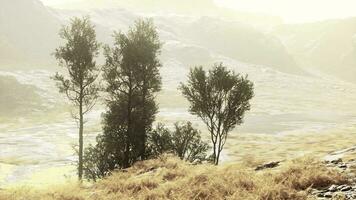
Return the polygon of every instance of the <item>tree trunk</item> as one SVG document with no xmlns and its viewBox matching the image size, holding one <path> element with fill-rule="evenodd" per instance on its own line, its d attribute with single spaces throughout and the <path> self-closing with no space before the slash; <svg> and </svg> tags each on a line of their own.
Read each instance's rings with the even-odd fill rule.
<svg viewBox="0 0 356 200">
<path fill-rule="evenodd" d="M 219 164 L 219 160 L 221 151 L 219 149 L 218 152 L 216 160 L 215 165 L 218 165 Z"/>
<path fill-rule="evenodd" d="M 213 156 L 214 160 L 213 161 L 215 165 L 216 159 L 216 154 L 217 156 L 216 151 L 216 142 L 213 141 Z"/>
<path fill-rule="evenodd" d="M 78 176 L 79 180 L 82 180 L 83 172 L 83 107 L 82 102 L 80 102 L 79 109 L 79 161 L 78 172 Z"/>
<path fill-rule="evenodd" d="M 127 168 L 129 167 L 130 151 L 130 147 L 132 143 L 132 134 L 131 130 L 132 128 L 131 121 L 132 103 L 132 94 L 131 83 L 130 86 L 128 95 L 128 99 L 127 116 L 127 132 L 126 139 L 127 137 L 126 145 L 123 162 L 123 168 Z"/>
<path fill-rule="evenodd" d="M 218 144 L 217 155 L 215 165 L 218 165 L 219 163 L 220 156 L 222 149 L 221 147 L 222 143 L 221 144 L 222 140 L 221 142 L 222 139 L 220 135 L 219 137 L 219 141 Z"/>
<path fill-rule="evenodd" d="M 146 131 L 147 125 L 147 114 L 146 103 L 147 89 L 145 88 L 143 88 L 142 103 L 142 110 L 143 108 L 142 119 L 141 117 L 143 125 L 142 130 L 142 142 L 140 143 L 141 147 L 139 154 L 139 155 L 141 158 L 141 160 L 145 159 L 146 149 L 146 145 L 147 135 Z M 143 83 L 144 87 L 146 87 L 146 83 Z"/>
<path fill-rule="evenodd" d="M 214 165 L 216 161 L 216 138 L 214 141 L 214 129 L 213 127 L 214 125 L 211 117 L 210 120 L 210 128 L 211 140 L 213 144 L 213 157 L 214 161 L 213 159 Z"/>
</svg>

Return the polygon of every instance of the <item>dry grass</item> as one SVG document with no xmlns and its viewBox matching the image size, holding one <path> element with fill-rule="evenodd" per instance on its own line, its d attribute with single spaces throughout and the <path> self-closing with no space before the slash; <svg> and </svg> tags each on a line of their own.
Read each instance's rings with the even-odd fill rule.
<svg viewBox="0 0 356 200">
<path fill-rule="evenodd" d="M 244 134 L 232 133 L 227 143 L 226 149 L 224 149 L 224 152 L 228 152 L 228 159 L 234 162 L 239 161 L 243 161 L 247 158 L 256 163 L 261 163 L 273 160 L 280 160 L 298 158 L 305 155 L 312 155 L 318 157 L 322 157 L 329 153 L 351 147 L 355 145 L 356 136 L 355 131 L 347 130 L 330 130 L 326 131 L 301 133 L 269 134 L 251 134 L 253 133 Z"/>
<path fill-rule="evenodd" d="M 309 158 L 298 159 L 284 164 L 279 170 L 268 170 L 257 172 L 250 168 L 237 164 L 232 164 L 224 166 L 199 165 L 193 166 L 181 161 L 175 157 L 167 156 L 163 156 L 162 158 L 138 163 L 134 166 L 126 171 L 116 172 L 111 176 L 107 178 L 89 186 L 85 186 L 77 184 L 68 184 L 60 187 L 38 190 L 27 188 L 19 188 L 0 191 L 0 200 L 87 200 L 108 200 L 121 199 L 125 200 L 132 199 L 145 199 L 149 200 L 162 199 L 209 199 L 218 200 L 222 199 L 251 200 L 261 199 L 262 200 L 301 200 L 308 199 L 307 189 L 311 187 L 323 187 L 333 184 L 346 183 L 346 178 L 337 173 L 326 168 L 321 164 L 313 159 Z"/>
<path fill-rule="evenodd" d="M 312 158 L 306 157 L 307 158 L 302 158 L 291 161 L 288 166 L 275 176 L 275 180 L 293 189 L 298 190 L 305 190 L 311 187 L 315 188 L 320 189 L 324 188 L 333 184 L 343 184 L 347 183 L 347 177 L 343 176 L 337 171 L 328 169 L 321 163 Z"/>
</svg>

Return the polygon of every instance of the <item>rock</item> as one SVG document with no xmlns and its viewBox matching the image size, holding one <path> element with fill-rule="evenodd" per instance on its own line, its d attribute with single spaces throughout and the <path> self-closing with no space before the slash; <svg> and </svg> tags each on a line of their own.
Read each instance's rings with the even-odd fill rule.
<svg viewBox="0 0 356 200">
<path fill-rule="evenodd" d="M 321 192 L 316 195 L 318 197 L 324 197 L 324 193 Z"/>
<path fill-rule="evenodd" d="M 337 191 L 338 190 L 338 186 L 334 185 L 331 185 L 328 189 L 328 191 L 333 192 Z"/>
<path fill-rule="evenodd" d="M 334 164 L 338 164 L 342 162 L 342 159 L 341 158 L 338 158 L 334 159 L 329 161 L 329 162 Z"/>
<path fill-rule="evenodd" d="M 336 190 L 340 190 L 344 187 L 346 186 L 344 185 L 339 185 L 341 186 L 337 186 Z"/>
<path fill-rule="evenodd" d="M 281 161 L 273 161 L 275 162 L 271 162 L 260 165 L 255 168 L 256 171 L 263 170 L 269 168 L 274 168 L 278 166 L 279 166 L 280 162 Z"/>
<path fill-rule="evenodd" d="M 332 198 L 333 194 L 332 192 L 326 192 L 324 195 L 324 197 L 328 198 Z"/>
<path fill-rule="evenodd" d="M 344 163 L 338 165 L 339 168 L 346 169 L 347 167 L 348 166 Z"/>
<path fill-rule="evenodd" d="M 350 186 L 345 186 L 341 188 L 340 191 L 344 191 L 343 192 L 351 190 L 353 188 Z"/>
</svg>

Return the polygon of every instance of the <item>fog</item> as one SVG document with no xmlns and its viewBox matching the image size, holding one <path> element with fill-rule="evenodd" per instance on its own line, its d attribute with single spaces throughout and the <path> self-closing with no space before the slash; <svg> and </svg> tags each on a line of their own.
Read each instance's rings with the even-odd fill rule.
<svg viewBox="0 0 356 200">
<path fill-rule="evenodd" d="M 280 135 L 292 133 L 321 133 L 340 130 L 347 130 L 345 134 L 354 134 L 356 117 L 356 50 L 356 28 L 355 3 L 351 1 L 299 1 L 298 6 L 281 1 L 272 1 L 267 8 L 256 1 L 214 1 L 210 0 L 188 1 L 114 1 L 78 0 L 74 1 L 42 0 L 0 0 L 0 172 L 0 184 L 28 183 L 46 184 L 50 176 L 58 180 L 75 175 L 75 156 L 72 149 L 77 140 L 77 125 L 70 116 L 71 108 L 63 95 L 59 94 L 54 82 L 50 78 L 55 72 L 61 70 L 53 55 L 54 49 L 62 43 L 57 34 L 62 25 L 68 23 L 72 16 L 90 16 L 96 28 L 98 40 L 105 44 L 112 44 L 112 31 L 126 31 L 136 19 L 145 17 L 153 19 L 159 33 L 160 39 L 164 42 L 161 56 L 162 66 L 163 89 L 158 96 L 160 108 L 157 120 L 171 125 L 178 120 L 188 120 L 201 129 L 207 138 L 205 126 L 195 117 L 188 113 L 188 104 L 177 89 L 180 82 L 185 81 L 190 67 L 202 65 L 206 68 L 217 62 L 223 62 L 236 72 L 248 75 L 255 85 L 255 96 L 252 102 L 251 111 L 247 113 L 244 124 L 233 130 L 232 135 L 246 135 L 253 134 Z M 93 142 L 95 137 L 101 130 L 101 114 L 105 109 L 102 100 L 87 117 L 86 132 L 86 144 Z M 239 160 L 228 150 L 235 148 L 232 140 L 222 158 L 226 161 Z M 103 58 L 99 57 L 98 63 L 103 65 Z M 338 10 L 335 6 L 342 6 Z"/>
</svg>

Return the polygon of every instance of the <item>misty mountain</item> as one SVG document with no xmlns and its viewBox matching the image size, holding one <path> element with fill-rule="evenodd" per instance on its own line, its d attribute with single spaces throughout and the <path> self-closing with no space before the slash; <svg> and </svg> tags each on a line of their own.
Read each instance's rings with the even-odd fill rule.
<svg viewBox="0 0 356 200">
<path fill-rule="evenodd" d="M 169 45 L 163 49 L 162 57 L 168 59 L 176 59 L 188 67 L 201 63 L 202 64 L 214 62 L 209 56 L 211 52 L 253 64 L 264 65 L 280 71 L 292 73 L 301 73 L 293 59 L 287 52 L 280 41 L 275 37 L 267 35 L 247 24 L 239 21 L 220 19 L 217 17 L 198 17 L 182 15 L 173 15 L 158 14 L 153 16 L 148 14 L 136 13 L 123 9 L 118 8 L 112 9 L 96 9 L 88 11 L 77 11 L 55 10 L 45 7 L 39 0 L 2 0 L 0 4 L 0 52 L 13 52 L 8 56 L 4 55 L 0 57 L 0 62 L 5 63 L 5 59 L 13 58 L 17 61 L 24 60 L 23 64 L 34 63 L 31 65 L 39 65 L 45 63 L 51 63 L 55 60 L 50 55 L 59 44 L 58 30 L 61 24 L 68 23 L 69 17 L 76 16 L 90 15 L 96 26 L 99 40 L 104 43 L 111 43 L 112 39 L 112 34 L 114 30 L 120 30 L 125 31 L 138 17 L 150 17 L 154 18 L 163 41 Z M 11 24 L 7 21 L 11 19 Z"/>
<path fill-rule="evenodd" d="M 166 16 L 172 14 L 190 16 L 217 16 L 225 19 L 239 21 L 259 27 L 268 28 L 284 23 L 281 17 L 274 16 L 258 13 L 251 13 L 239 11 L 220 6 L 213 0 L 197 0 L 193 1 L 189 0 L 154 0 L 156 1 L 148 0 L 99 0 L 101 1 L 93 0 L 73 0 L 68 8 L 68 6 L 58 6 L 65 8 L 78 10 L 89 9 L 103 9 L 124 8 L 136 13 L 145 13 L 153 16 L 158 14 Z"/>
<path fill-rule="evenodd" d="M 215 53 L 229 57 L 243 62 L 260 65 L 264 65 L 283 72 L 292 73 L 302 73 L 291 55 L 289 55 L 282 43 L 274 36 L 265 34 L 249 25 L 238 21 L 230 21 L 209 17 L 202 17 L 187 23 L 175 23 L 172 27 L 182 41 L 187 41 L 192 44 L 202 46 Z"/>
<path fill-rule="evenodd" d="M 4 63 L 9 64 L 12 62 L 16 62 L 20 61 L 24 59 L 24 56 L 21 51 L 20 51 L 13 46 L 5 36 L 1 35 L 0 36 L 0 62 L 6 64 Z"/>
<path fill-rule="evenodd" d="M 333 20 L 329 20 L 320 22 L 312 23 L 288 25 L 283 25 L 276 28 L 274 32 L 284 43 L 289 52 L 295 57 L 302 66 L 308 69 L 320 70 L 322 72 L 339 77 L 339 78 L 351 81 L 355 81 L 356 69 L 356 18 L 347 18 L 349 19 Z"/>
<path fill-rule="evenodd" d="M 50 9 L 46 8 L 39 0 L 0 0 L 0 52 L 8 52 L 0 56 L 0 62 L 6 60 L 9 62 L 9 58 L 13 58 L 16 61 L 24 61 L 17 64 L 29 63 L 38 64 L 47 63 L 51 59 L 50 56 L 54 49 L 59 43 L 58 36 L 58 32 L 60 25 L 60 21 L 54 17 Z"/>
</svg>

